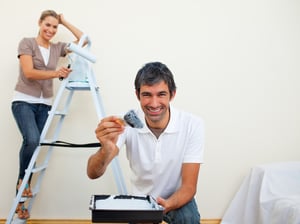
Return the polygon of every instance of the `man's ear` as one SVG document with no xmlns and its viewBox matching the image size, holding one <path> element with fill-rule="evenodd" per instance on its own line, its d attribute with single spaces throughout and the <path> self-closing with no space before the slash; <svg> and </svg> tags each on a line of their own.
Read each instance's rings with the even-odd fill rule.
<svg viewBox="0 0 300 224">
<path fill-rule="evenodd" d="M 138 100 L 140 100 L 139 91 L 137 90 L 136 89 L 135 93 Z"/>
<path fill-rule="evenodd" d="M 171 97 L 170 96 L 170 101 L 173 100 L 176 94 L 176 91 L 173 91 Z"/>
</svg>

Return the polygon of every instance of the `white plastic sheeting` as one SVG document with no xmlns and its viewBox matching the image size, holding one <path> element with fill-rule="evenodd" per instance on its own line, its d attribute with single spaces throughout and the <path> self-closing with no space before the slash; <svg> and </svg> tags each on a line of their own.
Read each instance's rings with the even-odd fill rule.
<svg viewBox="0 0 300 224">
<path fill-rule="evenodd" d="M 298 162 L 291 162 L 277 163 L 262 165 L 252 168 L 250 174 L 246 176 L 240 188 L 236 194 L 224 215 L 221 224 L 300 224 L 300 161 Z"/>
</svg>

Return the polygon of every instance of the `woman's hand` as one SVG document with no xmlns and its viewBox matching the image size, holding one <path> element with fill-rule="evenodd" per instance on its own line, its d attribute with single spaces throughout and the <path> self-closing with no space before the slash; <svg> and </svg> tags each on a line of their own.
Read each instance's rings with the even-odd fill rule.
<svg viewBox="0 0 300 224">
<path fill-rule="evenodd" d="M 63 14 L 59 14 L 59 24 L 60 24 L 64 25 L 65 23 L 65 19 Z"/>
<path fill-rule="evenodd" d="M 60 69 L 56 71 L 56 75 L 58 75 L 55 77 L 62 79 L 67 78 L 68 76 L 72 71 L 73 70 L 67 67 L 61 67 Z"/>
<path fill-rule="evenodd" d="M 66 28 L 76 37 L 76 40 L 72 42 L 78 43 L 83 34 L 83 32 L 73 25 L 68 21 L 65 18 L 63 14 L 59 14 L 59 24 L 63 25 Z M 86 44 L 85 42 L 84 45 Z"/>
</svg>

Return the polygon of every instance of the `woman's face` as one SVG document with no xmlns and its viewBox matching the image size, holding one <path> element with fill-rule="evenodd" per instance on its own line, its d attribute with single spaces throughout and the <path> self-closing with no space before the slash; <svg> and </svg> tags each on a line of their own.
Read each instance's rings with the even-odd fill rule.
<svg viewBox="0 0 300 224">
<path fill-rule="evenodd" d="M 46 16 L 45 19 L 39 22 L 40 29 L 39 36 L 43 39 L 49 41 L 54 37 L 57 31 L 59 23 L 58 19 L 52 16 Z"/>
</svg>

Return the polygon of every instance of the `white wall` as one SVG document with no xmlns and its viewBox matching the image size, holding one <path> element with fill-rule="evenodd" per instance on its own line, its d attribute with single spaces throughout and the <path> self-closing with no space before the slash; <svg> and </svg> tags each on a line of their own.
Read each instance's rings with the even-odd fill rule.
<svg viewBox="0 0 300 224">
<path fill-rule="evenodd" d="M 253 0 L 249 1 L 229 0 L 196 1 L 158 0 L 91 0 L 87 1 L 31 0 L 22 1 L 12 0 L 3 2 L 0 15 L 1 31 L 1 100 L 0 133 L 1 137 L 0 178 L 1 182 L 0 199 L 0 218 L 6 218 L 13 201 L 18 167 L 18 154 L 21 138 L 10 110 L 11 99 L 18 72 L 17 47 L 19 40 L 25 36 L 36 36 L 38 29 L 37 22 L 41 11 L 50 8 L 64 13 L 67 19 L 78 26 L 90 36 L 93 42 L 92 50 L 98 60 L 94 67 L 107 114 L 117 114 L 139 105 L 134 96 L 133 80 L 138 69 L 146 62 L 159 60 L 167 64 L 174 74 L 178 87 L 177 95 L 173 104 L 203 117 L 206 123 L 206 144 L 205 163 L 201 169 L 197 197 L 198 204 L 203 218 L 221 218 L 243 178 L 254 165 L 282 161 L 300 160 L 300 104 L 299 97 L 300 69 L 299 65 L 300 53 L 300 2 L 296 0 Z M 85 173 L 87 158 L 97 149 L 78 149 L 58 148 L 54 153 L 32 212 L 32 218 L 63 218 L 90 219 L 89 201 L 91 194 L 118 193 L 110 168 L 103 178 L 93 181 L 88 179 Z M 60 139 L 80 143 L 95 142 L 94 129 L 98 123 L 90 94 L 75 95 L 70 114 L 64 125 Z M 57 39 L 70 40 L 70 34 L 61 27 Z M 121 165 L 127 177 L 129 172 L 124 154 L 121 154 Z M 60 81 L 56 81 L 57 88 Z"/>
</svg>

